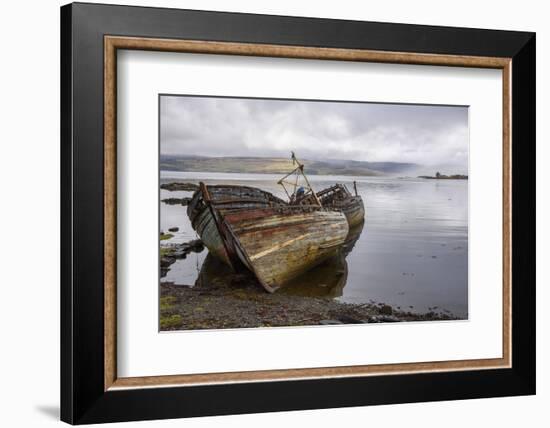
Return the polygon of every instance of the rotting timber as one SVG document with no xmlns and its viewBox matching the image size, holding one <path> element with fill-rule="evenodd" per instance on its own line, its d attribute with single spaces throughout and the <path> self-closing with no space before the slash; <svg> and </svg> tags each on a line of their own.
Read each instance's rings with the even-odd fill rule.
<svg viewBox="0 0 550 428">
<path fill-rule="evenodd" d="M 193 228 L 198 234 L 211 253 L 234 269 L 236 260 L 235 253 L 229 253 L 233 247 L 229 242 L 230 237 L 222 218 L 224 213 L 242 210 L 264 208 L 286 203 L 270 193 L 253 187 L 228 185 L 219 185 L 207 186 L 202 182 L 188 204 L 187 212 Z"/>
<path fill-rule="evenodd" d="M 210 186 L 201 183 L 198 191 L 194 194 L 187 211 L 193 227 L 197 232 L 211 253 L 236 270 L 242 265 L 253 272 L 264 288 L 271 292 L 284 285 L 293 278 L 309 270 L 335 254 L 344 243 L 349 230 L 346 218 L 343 213 L 315 205 L 291 205 L 269 193 L 253 187 L 220 185 Z"/>
<path fill-rule="evenodd" d="M 335 209 L 344 213 L 348 221 L 349 227 L 351 228 L 358 225 L 364 221 L 365 211 L 362 199 L 358 194 L 352 195 L 345 185 L 341 184 L 336 184 L 319 192 L 316 195 L 323 207 Z"/>
</svg>

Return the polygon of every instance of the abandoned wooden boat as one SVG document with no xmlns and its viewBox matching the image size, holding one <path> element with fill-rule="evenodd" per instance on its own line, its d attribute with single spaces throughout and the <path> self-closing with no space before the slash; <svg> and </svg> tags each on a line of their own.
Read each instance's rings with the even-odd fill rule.
<svg viewBox="0 0 550 428">
<path fill-rule="evenodd" d="M 344 213 L 348 221 L 349 227 L 351 228 L 360 224 L 364 221 L 365 211 L 362 199 L 357 193 L 354 195 L 349 191 L 345 185 L 338 183 L 317 193 L 317 197 L 323 207 L 330 208 L 341 211 Z"/>
<path fill-rule="evenodd" d="M 341 212 L 308 205 L 290 206 L 285 202 L 270 193 L 252 187 L 236 186 L 207 186 L 201 182 L 200 188 L 194 195 L 188 207 L 188 213 L 191 223 L 211 253 L 235 269 L 242 265 L 251 270 L 266 290 L 273 292 L 293 278 L 317 265 L 336 253 L 345 241 L 348 230 L 347 220 Z"/>
</svg>

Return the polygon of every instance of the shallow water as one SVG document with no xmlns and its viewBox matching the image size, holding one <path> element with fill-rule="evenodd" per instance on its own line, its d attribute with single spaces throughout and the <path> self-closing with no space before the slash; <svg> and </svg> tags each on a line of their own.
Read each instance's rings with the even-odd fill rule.
<svg viewBox="0 0 550 428">
<path fill-rule="evenodd" d="M 446 310 L 457 316 L 467 317 L 468 299 L 468 180 L 430 180 L 411 178 L 320 176 L 310 175 L 309 179 L 316 192 L 337 182 L 346 184 L 353 193 L 353 181 L 357 181 L 357 190 L 365 202 L 366 216 L 362 230 L 355 230 L 353 247 L 344 260 L 333 260 L 286 288 L 283 292 L 311 295 L 326 295 L 350 303 L 382 302 L 416 312 L 442 311 Z M 197 173 L 161 171 L 161 183 L 177 181 L 212 184 L 242 184 L 261 188 L 286 199 L 283 189 L 276 183 L 280 176 L 264 174 Z M 186 214 L 186 206 L 160 204 L 160 227 L 163 232 L 174 226 L 181 228 L 170 241 L 162 241 L 161 245 L 185 242 L 197 238 Z M 185 260 L 177 260 L 163 280 L 193 286 L 207 254 L 205 249 L 202 253 L 190 253 Z M 192 192 L 172 192 L 161 189 L 161 198 L 191 196 Z"/>
</svg>

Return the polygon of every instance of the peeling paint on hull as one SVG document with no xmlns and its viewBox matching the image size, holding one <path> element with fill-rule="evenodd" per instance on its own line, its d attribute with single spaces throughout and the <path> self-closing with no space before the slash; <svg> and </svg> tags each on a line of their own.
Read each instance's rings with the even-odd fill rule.
<svg viewBox="0 0 550 428">
<path fill-rule="evenodd" d="M 316 208 L 295 207 L 282 209 L 278 207 L 266 209 L 254 210 L 246 213 L 246 218 L 242 218 L 242 213 L 227 214 L 223 220 L 227 223 L 238 244 L 237 253 L 244 265 L 254 272 L 259 280 L 266 289 L 273 291 L 336 254 L 344 243 L 348 232 L 348 225 L 344 215 L 339 212 Z"/>
<path fill-rule="evenodd" d="M 210 252 L 225 263 L 232 267 L 232 265 L 222 239 L 218 231 L 215 221 L 211 212 L 207 209 L 204 209 L 199 215 L 197 219 L 197 225 L 195 229 Z"/>
</svg>

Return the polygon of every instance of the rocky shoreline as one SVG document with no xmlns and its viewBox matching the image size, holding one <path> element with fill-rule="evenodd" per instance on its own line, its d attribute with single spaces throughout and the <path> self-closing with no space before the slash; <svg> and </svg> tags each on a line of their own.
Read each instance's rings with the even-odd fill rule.
<svg viewBox="0 0 550 428">
<path fill-rule="evenodd" d="M 160 188 L 165 190 L 172 191 L 194 191 L 198 190 L 199 186 L 198 185 L 193 183 L 179 182 L 172 182 L 168 183 L 164 183 L 160 185 Z"/>
<path fill-rule="evenodd" d="M 161 278 L 165 276 L 170 268 L 171 265 L 177 261 L 175 260 L 186 258 L 187 255 L 192 252 L 199 252 L 203 251 L 205 247 L 201 240 L 197 239 L 185 243 L 166 246 L 162 246 L 160 250 L 160 258 Z M 177 231 L 179 228 L 170 228 L 169 231 Z"/>
<path fill-rule="evenodd" d="M 192 199 L 188 197 L 178 198 L 174 198 L 170 197 L 172 198 L 166 198 L 161 200 L 161 202 L 162 202 L 169 205 L 178 205 L 187 206 L 188 204 L 191 200 Z"/>
<path fill-rule="evenodd" d="M 423 314 L 400 310 L 384 303 L 376 303 L 354 304 L 344 303 L 328 298 L 291 295 L 281 290 L 272 294 L 267 293 L 251 280 L 247 275 L 235 274 L 231 280 L 232 284 L 211 283 L 206 286 L 199 284 L 193 287 L 178 285 L 171 283 L 161 283 L 160 315 L 160 323 L 162 331 L 182 330 L 240 328 L 298 326 L 353 324 L 419 321 L 452 320 L 457 319 L 448 313 L 434 310 Z"/>
<path fill-rule="evenodd" d="M 445 175 L 437 173 L 435 176 L 427 176 L 423 175 L 416 177 L 419 178 L 425 179 L 444 180 L 468 180 L 468 176 L 466 175 L 459 174 L 449 175 Z"/>
</svg>

